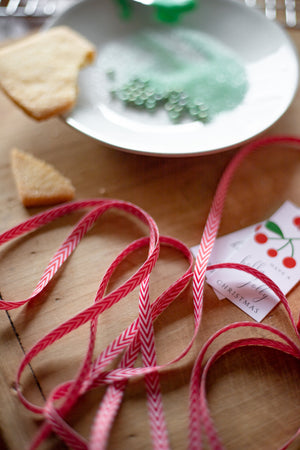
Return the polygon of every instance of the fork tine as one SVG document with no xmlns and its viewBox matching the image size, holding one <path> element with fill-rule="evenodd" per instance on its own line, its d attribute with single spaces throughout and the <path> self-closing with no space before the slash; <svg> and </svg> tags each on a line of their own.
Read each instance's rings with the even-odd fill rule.
<svg viewBox="0 0 300 450">
<path fill-rule="evenodd" d="M 295 27 L 297 23 L 297 19 L 296 4 L 295 0 L 285 0 L 286 17 L 286 21 L 287 25 L 291 27 Z"/>
<path fill-rule="evenodd" d="M 277 13 L 276 10 L 276 0 L 265 0 L 265 13 L 266 17 L 272 20 L 275 20 L 276 18 Z"/>
<path fill-rule="evenodd" d="M 47 16 L 51 16 L 55 14 L 57 7 L 57 3 L 52 0 L 48 0 L 44 6 L 43 10 L 45 15 Z"/>
<path fill-rule="evenodd" d="M 16 13 L 18 6 L 19 8 L 20 0 L 9 0 L 9 1 L 6 7 L 6 14 L 9 16 L 14 15 Z"/>
<path fill-rule="evenodd" d="M 39 0 L 28 0 L 24 8 L 24 14 L 28 16 L 34 15 L 37 9 Z"/>
</svg>

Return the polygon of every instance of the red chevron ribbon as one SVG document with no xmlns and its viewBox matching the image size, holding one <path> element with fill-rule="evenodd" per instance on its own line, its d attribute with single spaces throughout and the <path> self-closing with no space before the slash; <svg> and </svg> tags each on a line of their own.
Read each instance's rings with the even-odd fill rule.
<svg viewBox="0 0 300 450">
<path fill-rule="evenodd" d="M 68 203 L 41 213 L 16 226 L 0 235 L 0 245 L 35 230 L 60 217 L 78 210 L 87 210 L 49 262 L 31 296 L 24 300 L 0 302 L 0 309 L 8 310 L 20 307 L 34 299 L 42 292 L 96 221 L 109 209 L 120 209 L 137 218 L 149 227 L 149 235 L 133 242 L 123 249 L 107 269 L 99 286 L 93 303 L 42 337 L 23 357 L 17 373 L 16 386 L 20 401 L 32 412 L 43 416 L 45 420 L 31 445 L 31 450 L 36 449 L 52 431 L 72 449 L 96 450 L 105 449 L 129 379 L 143 376 L 146 384 L 148 411 L 153 447 L 160 450 L 168 450 L 169 443 L 159 378 L 162 371 L 184 357 L 193 345 L 201 324 L 204 286 L 206 270 L 229 268 L 250 273 L 267 285 L 278 297 L 286 311 L 295 333 L 295 342 L 279 330 L 261 323 L 243 322 L 230 324 L 213 334 L 200 350 L 192 372 L 190 390 L 190 408 L 189 449 L 202 450 L 202 433 L 205 433 L 212 450 L 222 450 L 223 446 L 210 415 L 205 392 L 207 373 L 215 361 L 233 349 L 253 345 L 274 348 L 300 359 L 300 337 L 286 298 L 274 282 L 259 271 L 239 264 L 221 264 L 208 267 L 209 259 L 217 234 L 228 187 L 234 173 L 244 158 L 251 152 L 274 143 L 300 145 L 300 138 L 285 136 L 262 138 L 247 145 L 235 155 L 224 172 L 219 184 L 206 222 L 195 263 L 189 249 L 181 242 L 170 237 L 160 236 L 156 223 L 145 211 L 128 202 L 110 199 L 92 199 Z M 74 379 L 54 387 L 43 406 L 33 404 L 21 393 L 20 382 L 24 369 L 33 359 L 51 345 L 86 323 L 90 323 L 90 336 L 85 355 Z M 193 295 L 195 328 L 189 344 L 178 356 L 162 365 L 157 365 L 153 322 L 174 300 L 193 279 Z M 121 300 L 139 286 L 139 316 L 93 360 L 98 320 L 102 313 Z M 150 302 L 149 285 L 153 268 L 158 258 L 161 245 L 171 246 L 178 250 L 188 263 L 187 270 L 155 300 Z M 89 441 L 77 433 L 66 421 L 66 417 L 82 395 L 102 384 L 108 387 L 95 417 Z M 130 278 L 112 292 L 106 292 L 110 278 L 121 262 L 131 253 L 146 246 L 149 253 L 145 261 Z M 222 347 L 204 363 L 204 359 L 210 346 L 227 332 L 236 328 L 244 329 L 252 327 L 267 331 L 273 335 L 275 339 L 259 338 L 238 339 Z M 286 448 L 300 433 L 300 428 L 282 448 Z M 142 357 L 142 367 L 135 366 L 139 353 Z M 115 369 L 108 368 L 118 357 L 119 363 Z"/>
<path fill-rule="evenodd" d="M 203 233 L 196 259 L 193 280 L 193 293 L 195 306 L 195 310 L 200 312 L 196 315 L 196 330 L 200 327 L 203 304 L 203 298 L 205 273 L 208 268 L 208 262 L 217 233 L 222 215 L 223 208 L 228 188 L 235 172 L 245 157 L 252 152 L 260 149 L 266 146 L 272 148 L 271 144 L 289 144 L 295 145 L 299 150 L 300 142 L 300 138 L 289 136 L 273 136 L 262 138 L 244 146 L 233 158 L 225 170 L 218 185 L 207 220 Z M 208 437 L 210 445 L 213 450 L 219 450 L 224 448 L 218 436 L 209 413 L 205 397 L 205 386 L 206 372 L 214 361 L 213 357 L 202 372 L 203 357 L 207 348 L 206 344 L 200 352 L 199 357 L 195 364 L 191 380 L 190 391 L 190 407 L 189 448 L 192 450 L 202 450 L 202 429 Z M 284 295 L 271 279 L 247 266 L 239 265 L 224 264 L 221 266 L 214 266 L 214 268 L 231 268 L 241 270 L 251 273 L 261 279 L 267 286 L 271 288 L 281 301 L 288 313 L 288 317 L 295 331 L 296 338 L 298 342 L 298 347 L 293 348 L 293 356 L 300 359 L 300 353 L 299 346 L 300 340 L 298 328 L 295 324 L 286 299 Z M 261 324 L 255 324 L 249 321 L 249 326 L 268 330 L 275 335 L 279 336 L 277 329 Z M 249 345 L 253 345 L 253 339 L 246 340 L 240 343 L 236 342 L 234 347 Z M 275 340 L 273 342 L 274 347 L 282 351 L 287 351 L 287 348 L 283 349 L 279 341 Z M 219 334 L 217 333 L 208 341 L 210 345 L 216 339 Z M 235 328 L 237 324 L 230 324 L 225 331 Z M 291 441 L 300 433 L 300 428 Z M 288 338 L 280 334 L 281 338 Z M 223 351 L 225 354 L 225 347 Z"/>
</svg>

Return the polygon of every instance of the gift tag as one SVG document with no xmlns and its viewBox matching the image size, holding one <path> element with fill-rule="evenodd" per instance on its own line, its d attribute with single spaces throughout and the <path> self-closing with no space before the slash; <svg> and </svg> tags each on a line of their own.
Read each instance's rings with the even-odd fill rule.
<svg viewBox="0 0 300 450">
<path fill-rule="evenodd" d="M 262 224 L 249 227 L 218 239 L 210 263 L 232 262 L 247 265 L 256 269 L 268 276 L 277 284 L 285 295 L 299 282 L 300 272 L 300 208 L 287 201 L 271 218 Z M 215 290 L 218 298 L 227 298 L 254 319 L 261 322 L 278 302 L 278 298 L 268 287 L 251 275 L 238 270 L 228 269 L 219 269 L 207 274 L 207 281 Z"/>
</svg>

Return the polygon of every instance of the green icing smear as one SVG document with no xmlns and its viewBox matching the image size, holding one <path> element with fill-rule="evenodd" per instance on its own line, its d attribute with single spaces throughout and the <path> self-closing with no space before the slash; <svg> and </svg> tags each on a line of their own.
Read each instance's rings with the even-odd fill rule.
<svg viewBox="0 0 300 450">
<path fill-rule="evenodd" d="M 110 81 L 111 94 L 127 106 L 152 111 L 164 109 L 172 122 L 181 122 L 190 119 L 208 122 L 218 113 L 236 108 L 242 101 L 248 89 L 247 75 L 243 64 L 233 52 L 219 41 L 197 30 L 177 27 L 161 31 L 145 30 L 134 35 L 122 42 L 113 43 L 108 45 L 102 57 L 101 65 L 104 69 Z"/>
</svg>

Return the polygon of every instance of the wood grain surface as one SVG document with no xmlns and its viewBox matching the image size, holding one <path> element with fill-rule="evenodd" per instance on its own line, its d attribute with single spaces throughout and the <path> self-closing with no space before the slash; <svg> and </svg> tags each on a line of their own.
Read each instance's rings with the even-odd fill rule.
<svg viewBox="0 0 300 450">
<path fill-rule="evenodd" d="M 39 123 L 29 118 L 0 92 L 0 226 L 1 232 L 44 209 L 24 209 L 18 198 L 10 166 L 10 152 L 13 147 L 19 147 L 50 163 L 71 179 L 75 187 L 77 199 L 104 197 L 131 201 L 146 210 L 156 220 L 161 233 L 178 238 L 190 246 L 199 243 L 213 196 L 220 176 L 236 150 L 201 156 L 176 158 L 153 157 L 126 153 L 108 147 L 75 131 L 58 118 Z M 14 386 L 16 371 L 22 357 L 39 338 L 72 315 L 92 303 L 98 284 L 107 266 L 125 244 L 144 234 L 145 229 L 126 215 L 111 211 L 98 222 L 48 287 L 45 293 L 29 305 L 9 313 L 1 312 L 0 332 L 0 429 L 3 442 L 1 448 L 12 450 L 26 449 L 42 422 L 42 418 L 33 417 L 19 402 Z M 251 348 L 234 351 L 219 360 L 210 372 L 207 389 L 211 411 L 225 448 L 229 450 L 273 450 L 283 444 L 298 428 L 300 413 L 300 363 L 274 350 Z M 286 146 L 273 146 L 250 155 L 243 163 L 230 186 L 219 235 L 228 233 L 267 218 L 287 199 L 300 206 L 300 151 Z M 189 383 L 193 363 L 204 341 L 216 330 L 228 323 L 249 318 L 227 300 L 219 302 L 210 287 L 206 285 L 203 323 L 195 344 L 187 357 L 160 375 L 163 397 L 172 450 L 187 448 Z M 81 215 L 77 213 L 58 220 L 39 231 L 3 246 L 0 250 L 0 291 L 3 300 L 18 300 L 29 296 L 54 252 Z M 56 384 L 74 376 L 86 348 L 89 328 L 84 326 L 48 349 L 34 360 L 22 378 L 22 388 L 28 398 L 42 405 L 45 398 Z M 144 383 L 140 380 L 129 384 L 109 442 L 109 449 L 151 449 Z M 194 328 L 191 290 L 189 287 L 154 324 L 159 363 L 164 363 L 175 357 L 190 341 Z M 97 347 L 98 352 L 137 316 L 137 290 L 130 295 L 100 317 Z M 175 250 L 163 248 L 158 264 L 151 278 L 151 295 L 153 299 L 185 269 L 186 263 Z M 84 397 L 67 420 L 88 439 L 94 414 L 105 390 L 99 388 Z M 299 134 L 300 97 L 299 91 L 289 110 L 267 134 Z M 129 257 L 117 271 L 110 284 L 111 289 L 130 275 L 146 256 L 140 251 Z M 278 305 L 264 321 L 293 337 L 293 332 L 282 307 Z M 287 297 L 296 321 L 300 308 L 300 288 L 298 284 Z M 54 449 L 65 448 L 53 435 L 41 448 Z M 226 339 L 253 335 L 253 332 L 232 333 Z M 290 32 L 295 44 L 300 49 L 300 33 Z M 215 350 L 225 342 L 225 338 L 216 343 Z M 299 439 L 291 448 L 300 449 Z"/>
</svg>

